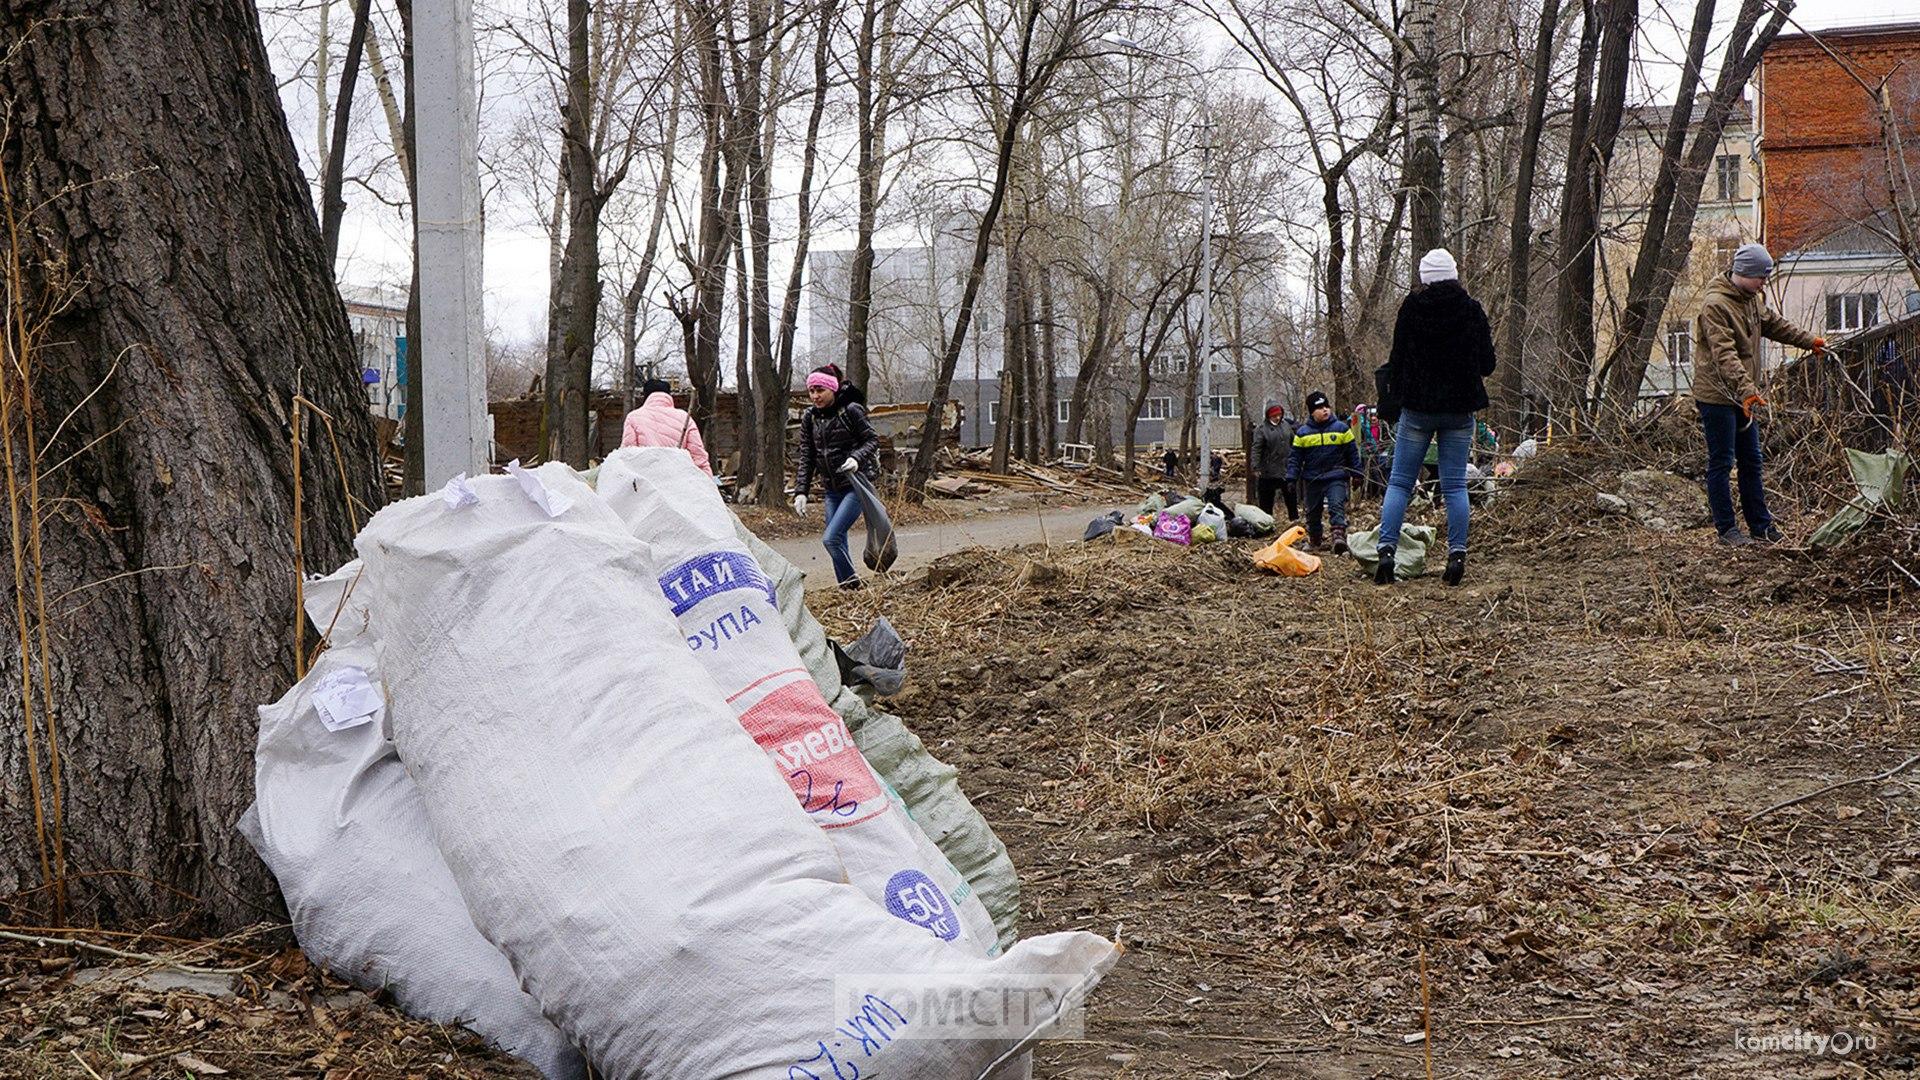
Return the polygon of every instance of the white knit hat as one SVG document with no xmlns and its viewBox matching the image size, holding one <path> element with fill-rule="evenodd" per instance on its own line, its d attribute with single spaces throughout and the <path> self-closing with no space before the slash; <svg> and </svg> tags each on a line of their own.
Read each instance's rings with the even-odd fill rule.
<svg viewBox="0 0 1920 1080">
<path fill-rule="evenodd" d="M 1426 253 L 1419 262 L 1420 281 L 1424 284 L 1430 284 L 1439 281 L 1459 278 L 1456 260 L 1448 251 L 1442 248 L 1436 248 Z"/>
</svg>

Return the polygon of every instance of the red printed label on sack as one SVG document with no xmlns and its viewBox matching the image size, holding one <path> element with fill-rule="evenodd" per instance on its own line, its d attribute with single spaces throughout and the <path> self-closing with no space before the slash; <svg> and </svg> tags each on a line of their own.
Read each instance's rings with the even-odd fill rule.
<svg viewBox="0 0 1920 1080">
<path fill-rule="evenodd" d="M 803 668 L 772 674 L 731 699 L 743 728 L 756 740 L 780 774 L 787 779 L 803 809 L 823 827 L 831 828 L 867 820 L 886 810 L 888 803 L 874 775 L 854 743 L 840 716 L 827 704 Z"/>
</svg>

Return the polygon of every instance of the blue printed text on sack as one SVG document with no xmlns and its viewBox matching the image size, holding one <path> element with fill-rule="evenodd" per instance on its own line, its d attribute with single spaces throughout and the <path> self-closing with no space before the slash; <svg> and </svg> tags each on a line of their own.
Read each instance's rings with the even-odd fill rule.
<svg viewBox="0 0 1920 1080">
<path fill-rule="evenodd" d="M 774 587 L 751 556 L 740 552 L 717 551 L 697 556 L 674 567 L 659 578 L 660 587 L 672 605 L 673 615 L 678 617 L 705 600 L 731 590 L 750 589 L 764 593 L 770 602 L 778 604 Z"/>
</svg>

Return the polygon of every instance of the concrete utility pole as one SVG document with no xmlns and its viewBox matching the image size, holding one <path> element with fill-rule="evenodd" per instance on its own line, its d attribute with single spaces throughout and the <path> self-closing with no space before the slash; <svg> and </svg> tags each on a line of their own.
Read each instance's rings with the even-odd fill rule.
<svg viewBox="0 0 1920 1080">
<path fill-rule="evenodd" d="M 430 491 L 460 473 L 479 476 L 488 470 L 482 297 L 483 289 L 481 205 L 477 153 L 477 96 L 474 75 L 474 30 L 471 0 L 416 0 L 414 7 L 416 118 L 421 339 L 415 361 L 421 363 L 422 401 L 409 405 L 423 409 L 425 485 Z"/>
</svg>

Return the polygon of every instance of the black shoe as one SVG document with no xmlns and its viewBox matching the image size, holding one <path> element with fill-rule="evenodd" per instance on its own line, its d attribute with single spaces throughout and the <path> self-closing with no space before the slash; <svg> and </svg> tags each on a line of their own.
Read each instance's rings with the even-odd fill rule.
<svg viewBox="0 0 1920 1080">
<path fill-rule="evenodd" d="M 1783 533 L 1777 526 L 1769 524 L 1766 528 L 1752 533 L 1752 540 L 1764 544 L 1774 544 L 1782 542 L 1785 538 Z"/>
<path fill-rule="evenodd" d="M 1752 542 L 1748 535 L 1735 527 L 1720 533 L 1717 540 L 1721 545 L 1731 547 L 1743 547 L 1748 545 Z"/>
<path fill-rule="evenodd" d="M 838 588 L 844 591 L 855 591 L 863 588 L 864 584 L 860 579 L 856 578 L 838 583 Z"/>
<path fill-rule="evenodd" d="M 1391 547 L 1379 548 L 1378 555 L 1379 561 L 1374 574 L 1374 584 L 1382 586 L 1394 583 L 1396 575 L 1395 549 Z"/>
<path fill-rule="evenodd" d="M 1464 575 L 1467 555 L 1466 550 L 1454 550 L 1449 553 L 1446 567 L 1443 576 L 1443 581 L 1450 586 L 1456 586 L 1460 584 Z"/>
</svg>

